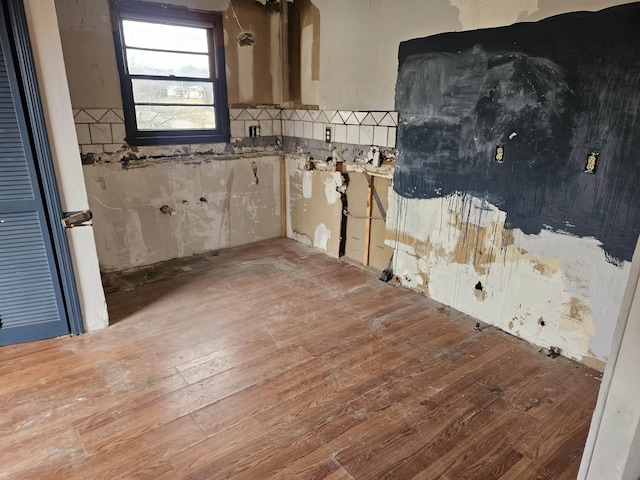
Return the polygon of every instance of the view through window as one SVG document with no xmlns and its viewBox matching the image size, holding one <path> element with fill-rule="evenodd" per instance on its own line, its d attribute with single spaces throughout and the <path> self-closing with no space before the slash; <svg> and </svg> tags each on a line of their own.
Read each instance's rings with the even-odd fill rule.
<svg viewBox="0 0 640 480">
<path fill-rule="evenodd" d="M 114 2 L 118 6 L 121 74 L 125 112 L 127 118 L 127 140 L 132 144 L 207 141 L 226 141 L 228 136 L 226 98 L 222 98 L 224 75 L 217 70 L 222 69 L 220 54 L 216 49 L 219 38 L 215 28 L 222 28 L 216 18 L 199 12 L 189 15 L 189 11 L 179 9 L 174 17 L 165 8 L 157 14 L 157 6 L 130 2 Z M 130 9 L 131 5 L 138 7 Z"/>
</svg>

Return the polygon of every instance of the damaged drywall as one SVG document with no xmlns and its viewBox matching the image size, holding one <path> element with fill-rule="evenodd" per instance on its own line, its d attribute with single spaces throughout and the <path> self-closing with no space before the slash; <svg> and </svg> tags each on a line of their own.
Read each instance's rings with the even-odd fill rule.
<svg viewBox="0 0 640 480">
<path fill-rule="evenodd" d="M 373 198 L 372 205 L 368 259 L 368 265 L 380 271 L 388 267 L 394 250 L 385 244 L 386 234 L 385 218 L 388 207 L 388 192 L 391 187 L 391 179 L 377 176 L 367 176 L 363 173 L 350 171 L 347 175 L 347 185 L 345 197 L 345 216 L 343 221 L 346 222 L 344 236 L 344 255 L 355 262 L 364 263 L 365 247 L 367 243 L 366 228 L 368 189 L 368 178 L 372 178 L 374 187 L 382 205 L 384 213 L 380 211 L 377 201 Z"/>
<path fill-rule="evenodd" d="M 629 263 L 618 266 L 609 262 L 599 242 L 592 238 L 579 238 L 545 229 L 537 235 L 526 235 L 519 230 L 505 227 L 507 213 L 483 199 L 468 194 L 458 193 L 435 199 L 407 199 L 391 191 L 389 201 L 387 244 L 394 248 L 393 271 L 403 285 L 422 292 L 436 300 L 538 345 L 559 347 L 562 354 L 601 369 L 609 351 L 615 321 L 629 272 Z"/>
<path fill-rule="evenodd" d="M 638 25 L 640 18 L 640 3 L 592 13 L 581 12 L 498 29 L 446 34 L 402 43 L 399 52 L 400 65 L 395 102 L 400 115 L 398 157 L 394 174 L 394 191 L 389 221 L 390 242 L 396 249 L 395 266 L 403 284 L 425 291 L 431 297 L 540 345 L 559 347 L 563 354 L 600 367 L 606 361 L 631 258 L 640 230 L 640 136 L 635 128 L 640 92 Z"/>
<path fill-rule="evenodd" d="M 335 166 L 322 162 L 311 162 L 308 155 L 300 154 L 286 154 L 286 192 L 287 236 L 302 243 L 319 249 L 337 258 L 340 254 L 342 208 L 342 195 L 344 191 L 344 180 L 341 173 L 335 170 Z"/>
<path fill-rule="evenodd" d="M 125 167 L 119 163 L 96 163 L 83 166 L 90 206 L 94 214 L 94 227 L 100 263 L 103 270 L 118 270 L 184 256 L 252 242 L 280 235 L 280 156 L 254 156 L 239 158 L 198 156 L 137 161 L 131 162 Z M 168 208 L 160 211 L 165 204 Z"/>
</svg>

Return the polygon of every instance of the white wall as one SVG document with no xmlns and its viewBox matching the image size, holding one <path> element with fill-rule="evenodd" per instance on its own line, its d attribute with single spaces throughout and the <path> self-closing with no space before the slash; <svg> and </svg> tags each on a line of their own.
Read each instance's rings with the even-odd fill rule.
<svg viewBox="0 0 640 480">
<path fill-rule="evenodd" d="M 508 25 L 520 21 L 534 21 L 557 14 L 581 10 L 598 10 L 611 6 L 633 2 L 629 0 L 402 0 L 312 0 L 320 10 L 321 27 L 320 68 L 320 108 L 342 110 L 394 110 L 395 85 L 398 69 L 398 48 L 401 41 L 429 36 L 440 33 Z"/>
<path fill-rule="evenodd" d="M 606 369 L 597 405 L 595 409 L 578 479 L 599 480 L 637 480 L 640 476 L 640 455 L 638 455 L 640 444 L 640 377 L 637 372 L 640 361 L 640 351 L 637 346 L 640 338 L 640 243 L 639 239 L 634 257 L 629 281 L 622 306 L 612 350 L 612 357 Z"/>
<path fill-rule="evenodd" d="M 25 8 L 29 25 L 30 35 L 49 138 L 63 211 L 77 211 L 89 208 L 78 148 L 66 75 L 55 9 L 53 0 L 25 0 Z M 108 315 L 100 275 L 93 231 L 91 227 L 69 229 L 68 236 L 82 313 L 86 329 L 90 331 L 108 326 Z"/>
</svg>

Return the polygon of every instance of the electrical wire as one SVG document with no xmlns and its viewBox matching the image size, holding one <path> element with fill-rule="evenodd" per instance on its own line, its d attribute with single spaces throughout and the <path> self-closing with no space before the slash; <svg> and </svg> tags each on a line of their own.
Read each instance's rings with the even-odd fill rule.
<svg viewBox="0 0 640 480">
<path fill-rule="evenodd" d="M 240 22 L 234 7 L 232 1 L 233 0 L 230 0 L 230 4 L 233 15 L 240 29 L 241 33 L 245 31 L 240 23 Z"/>
</svg>

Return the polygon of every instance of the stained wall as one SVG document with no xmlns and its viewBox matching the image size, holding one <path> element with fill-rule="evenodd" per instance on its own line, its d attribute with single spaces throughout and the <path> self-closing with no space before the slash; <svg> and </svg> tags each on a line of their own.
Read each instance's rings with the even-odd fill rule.
<svg viewBox="0 0 640 480">
<path fill-rule="evenodd" d="M 257 105 L 270 107 L 281 100 L 282 92 L 282 74 L 280 62 L 280 24 L 277 10 L 254 0 L 234 0 L 232 9 L 229 0 L 179 0 L 164 2 L 201 10 L 223 12 L 228 103 L 231 108 L 231 144 L 173 145 L 154 148 L 128 146 L 125 141 L 124 120 L 108 0 L 55 0 L 79 148 L 90 207 L 94 214 L 94 229 L 100 265 L 103 270 L 118 270 L 250 242 L 280 235 L 280 158 L 276 144 L 280 129 L 279 119 L 274 123 L 273 109 L 245 109 Z M 240 46 L 236 39 L 241 30 L 238 21 L 244 30 L 254 34 L 254 46 Z M 263 138 L 245 142 L 249 126 L 261 125 Z M 166 205 L 172 213 L 164 213 L 159 209 Z"/>
<path fill-rule="evenodd" d="M 635 144 L 621 141 L 633 134 L 639 94 L 633 69 L 637 63 L 591 53 L 581 72 L 569 64 L 582 58 L 574 53 L 581 47 L 568 47 L 563 42 L 563 27 L 544 32 L 538 37 L 528 35 L 540 26 L 532 23 L 525 36 L 542 48 L 527 61 L 517 54 L 517 48 L 502 50 L 507 57 L 513 52 L 511 65 L 501 59 L 484 56 L 483 39 L 475 29 L 504 27 L 517 22 L 534 22 L 561 13 L 596 10 L 630 2 L 572 0 L 572 2 L 522 1 L 500 2 L 453 0 L 425 2 L 352 1 L 337 10 L 331 0 L 314 0 L 321 14 L 319 108 L 341 110 L 399 110 L 397 155 L 393 186 L 388 198 L 385 245 L 394 249 L 393 270 L 402 284 L 543 347 L 557 346 L 563 354 L 602 369 L 607 357 L 638 233 Z M 483 79 L 521 76 L 522 84 L 495 92 L 519 104 L 513 110 L 486 109 L 487 116 L 478 123 L 465 124 L 464 119 L 474 112 Z M 427 62 L 401 46 L 401 42 L 449 32 L 469 31 L 469 44 L 462 49 L 450 32 L 442 38 L 444 59 L 435 51 Z M 611 36 L 616 28 L 604 29 L 602 39 L 591 29 L 576 35 L 575 43 L 613 50 Z M 599 169 L 597 175 L 583 174 L 587 153 L 599 152 Z M 493 161 L 496 145 L 505 145 L 512 162 L 500 165 Z M 575 76 L 582 76 L 583 85 L 592 90 L 587 98 L 575 92 Z M 555 43 L 568 61 L 550 60 Z M 472 58 L 485 58 L 480 74 Z M 362 142 L 360 160 L 366 162 L 367 144 Z M 403 99 L 410 98 L 419 107 L 415 112 Z M 614 66 L 618 74 L 606 75 L 606 68 Z M 414 63 L 426 62 L 423 69 L 413 69 Z M 615 90 L 624 92 L 614 99 L 609 94 Z M 598 61 L 605 65 L 601 71 L 593 68 Z M 473 153 L 458 156 L 458 148 Z M 536 81 L 549 80 L 544 88 Z M 351 210 L 355 199 L 347 199 Z"/>
</svg>

